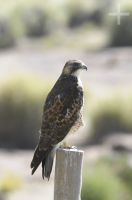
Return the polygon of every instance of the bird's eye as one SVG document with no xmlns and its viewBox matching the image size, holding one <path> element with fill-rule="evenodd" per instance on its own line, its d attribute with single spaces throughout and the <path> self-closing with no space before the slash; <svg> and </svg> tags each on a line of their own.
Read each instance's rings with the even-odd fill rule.
<svg viewBox="0 0 132 200">
<path fill-rule="evenodd" d="M 74 63 L 73 67 L 74 65 L 74 69 L 75 67 L 76 69 L 80 68 L 80 64 L 78 63 Z"/>
</svg>

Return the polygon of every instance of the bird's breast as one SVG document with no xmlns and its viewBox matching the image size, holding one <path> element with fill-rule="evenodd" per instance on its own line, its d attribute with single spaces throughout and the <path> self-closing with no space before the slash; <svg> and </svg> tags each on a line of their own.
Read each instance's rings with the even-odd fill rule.
<svg viewBox="0 0 132 200">
<path fill-rule="evenodd" d="M 80 76 L 77 80 L 77 82 L 78 86 L 83 88 L 82 82 L 80 78 Z"/>
</svg>

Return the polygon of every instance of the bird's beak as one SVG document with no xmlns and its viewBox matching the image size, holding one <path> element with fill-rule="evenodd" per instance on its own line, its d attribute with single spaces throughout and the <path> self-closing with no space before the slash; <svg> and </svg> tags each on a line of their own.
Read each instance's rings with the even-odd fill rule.
<svg viewBox="0 0 132 200">
<path fill-rule="evenodd" d="M 82 69 L 86 70 L 87 72 L 87 66 L 86 65 L 82 65 Z"/>
</svg>

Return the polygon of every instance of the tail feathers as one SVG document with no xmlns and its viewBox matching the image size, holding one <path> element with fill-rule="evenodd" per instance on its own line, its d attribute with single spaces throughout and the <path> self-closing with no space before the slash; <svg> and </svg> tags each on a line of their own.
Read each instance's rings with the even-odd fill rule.
<svg viewBox="0 0 132 200">
<path fill-rule="evenodd" d="M 47 155 L 47 151 L 41 150 L 40 151 L 38 147 L 37 147 L 34 154 L 32 162 L 31 161 L 32 175 L 33 175 L 40 164 L 46 157 Z"/>
<path fill-rule="evenodd" d="M 54 158 L 56 150 L 56 148 L 53 148 L 49 153 L 46 158 L 46 159 L 42 161 L 42 174 L 43 180 L 45 176 L 48 180 L 49 180 L 53 165 Z"/>
<path fill-rule="evenodd" d="M 50 150 L 39 150 L 38 146 L 35 151 L 33 159 L 31 163 L 32 172 L 32 176 L 42 161 L 42 176 L 44 180 L 44 177 L 48 178 L 48 180 L 49 180 L 53 165 L 54 156 L 56 151 L 56 148 L 52 148 L 52 150 L 48 151 Z"/>
</svg>

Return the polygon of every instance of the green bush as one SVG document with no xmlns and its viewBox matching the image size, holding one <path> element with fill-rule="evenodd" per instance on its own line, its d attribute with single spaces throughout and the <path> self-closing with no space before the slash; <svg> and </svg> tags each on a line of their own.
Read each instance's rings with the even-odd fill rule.
<svg viewBox="0 0 132 200">
<path fill-rule="evenodd" d="M 0 48 L 6 48 L 14 46 L 15 42 L 14 34 L 13 33 L 12 29 L 10 25 L 10 21 L 4 18 L 1 18 L 0 21 Z"/>
<path fill-rule="evenodd" d="M 2 21 L 5 17 L 7 18 L 6 20 L 5 27 L 8 21 L 8 30 L 10 30 L 10 35 L 13 31 L 13 35 L 15 39 L 17 38 L 18 40 L 26 36 L 32 37 L 36 37 L 45 36 L 45 34 L 49 33 L 51 28 L 51 25 L 49 25 L 50 19 L 51 14 L 55 15 L 52 13 L 50 13 L 51 9 L 48 10 L 48 8 L 47 3 L 45 6 L 45 2 L 44 2 L 40 0 L 36 1 L 32 0 L 28 2 L 24 0 L 20 2 L 21 1 L 17 1 L 11 0 L 10 4 L 7 4 L 7 2 L 0 2 L 0 6 L 3 8 L 1 13 L 1 17 L 3 16 Z M 6 39 L 8 40 L 9 37 L 5 35 Z M 1 21 L 0 23 L 1 25 Z"/>
<path fill-rule="evenodd" d="M 106 10 L 106 1 L 102 0 L 103 1 L 99 4 L 95 0 L 94 2 L 92 1 L 86 2 L 88 1 L 77 1 L 73 0 L 75 1 L 69 1 L 67 4 L 67 11 L 66 15 L 68 16 L 68 26 L 71 28 L 75 28 L 81 26 L 85 24 L 93 23 L 95 25 L 103 25 L 104 21 L 104 18 Z"/>
<path fill-rule="evenodd" d="M 130 192 L 132 196 L 132 167 L 126 163 L 123 165 L 122 166 L 120 169 L 119 171 L 118 169 L 118 175 L 124 183 L 127 189 L 130 191 Z"/>
<path fill-rule="evenodd" d="M 79 7 L 79 8 L 74 9 L 71 13 L 69 17 L 68 26 L 71 28 L 75 28 L 89 21 L 90 17 L 90 15 L 88 11 L 86 11 L 83 9 Z"/>
<path fill-rule="evenodd" d="M 29 77 L 25 78 L 18 77 L 18 78 L 11 80 L 5 85 L 1 88 L 0 97 L 0 124 L 1 122 L 0 129 L 0 147 L 5 148 L 30 148 L 34 147 L 37 141 L 38 137 L 38 131 L 40 127 L 42 111 L 43 104 L 45 97 L 47 93 L 48 87 L 45 83 L 40 81 L 36 79 L 33 79 Z"/>
<path fill-rule="evenodd" d="M 106 168 L 108 170 L 106 171 L 111 171 L 114 176 L 118 177 L 118 178 L 123 185 L 123 186 L 125 189 L 127 193 L 129 193 L 130 196 L 132 196 L 132 167 L 130 161 L 129 163 L 129 159 L 132 159 L 128 157 L 127 154 L 121 155 L 123 154 L 118 154 L 115 156 L 110 156 L 104 157 L 98 160 L 96 164 L 96 166 L 102 166 Z"/>
<path fill-rule="evenodd" d="M 101 99 L 97 98 L 95 101 L 94 100 L 92 105 L 89 105 L 89 115 L 91 119 L 91 127 L 92 125 L 91 131 L 91 135 L 89 141 L 91 143 L 101 143 L 105 136 L 108 136 L 106 135 L 114 133 L 123 132 L 132 133 L 132 106 L 131 101 L 132 103 L 132 98 L 131 91 L 127 91 L 129 92 L 120 92 L 116 94 L 113 94 L 112 97 L 100 98 Z"/>
<path fill-rule="evenodd" d="M 98 8 L 91 12 L 80 7 L 79 7 L 75 9 L 74 9 L 69 16 L 68 25 L 71 28 L 75 28 L 80 26 L 84 24 L 92 23 L 97 25 L 101 25 L 103 20 L 103 18 L 102 11 L 99 9 Z"/>
<path fill-rule="evenodd" d="M 125 10 L 125 12 L 129 13 L 129 16 L 125 17 L 122 17 L 121 20 L 121 25 L 117 25 L 117 20 L 114 21 L 112 26 L 111 27 L 111 36 L 110 41 L 111 39 L 110 44 L 112 46 L 132 46 L 132 21 L 131 17 L 132 13 L 132 7 L 130 8 Z"/>
<path fill-rule="evenodd" d="M 128 192 L 125 189 L 125 188 L 118 178 L 114 174 L 110 169 L 103 166 L 95 166 L 91 169 L 89 166 L 85 171 L 83 180 L 82 191 L 82 200 L 129 200 L 131 199 Z"/>
<path fill-rule="evenodd" d="M 45 14 L 43 9 L 38 7 L 33 7 L 35 8 L 31 8 L 27 10 L 24 14 L 24 22 L 26 35 L 30 37 L 39 37 L 44 35 L 48 33 L 49 32 L 48 25 L 47 16 Z"/>
<path fill-rule="evenodd" d="M 23 182 L 20 177 L 19 177 L 15 174 L 11 172 L 6 172 L 6 175 L 3 175 L 0 180 L 0 192 L 5 193 L 14 191 L 21 188 L 23 184 Z"/>
</svg>

